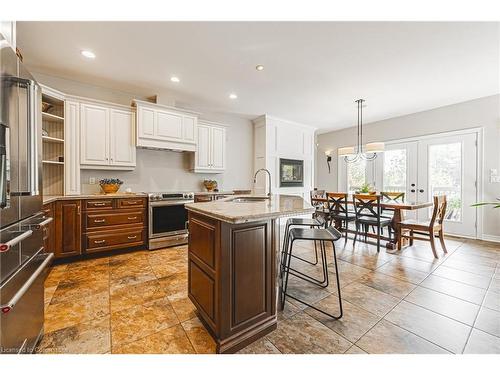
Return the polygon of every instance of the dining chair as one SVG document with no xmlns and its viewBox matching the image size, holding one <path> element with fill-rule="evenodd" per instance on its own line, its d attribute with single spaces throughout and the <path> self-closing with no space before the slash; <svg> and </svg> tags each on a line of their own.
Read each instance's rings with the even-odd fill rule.
<svg viewBox="0 0 500 375">
<path fill-rule="evenodd" d="M 329 222 L 329 213 L 327 204 L 323 200 L 326 199 L 326 190 L 318 190 L 317 188 L 313 188 L 315 189 L 310 191 L 310 199 L 311 205 L 315 208 L 315 212 L 313 214 L 313 218 L 322 217 L 325 221 Z M 318 198 L 322 200 L 317 200 Z"/>
<path fill-rule="evenodd" d="M 430 221 L 419 221 L 411 219 L 401 221 L 399 225 L 402 233 L 402 237 L 410 239 L 410 245 L 413 245 L 413 240 L 418 240 L 429 241 L 435 258 L 439 258 L 438 257 L 435 245 L 435 236 L 438 235 L 444 253 L 448 253 L 444 241 L 444 234 L 443 223 L 446 211 L 447 203 L 446 195 L 433 196 L 433 212 Z M 410 234 L 405 234 L 404 230 L 408 230 Z M 428 236 L 426 237 L 417 237 L 415 234 L 422 236 Z"/>
<path fill-rule="evenodd" d="M 380 242 L 381 228 L 389 226 L 392 220 L 392 219 L 381 216 L 381 196 L 377 194 L 353 194 L 353 201 L 355 216 L 356 231 L 353 244 L 356 242 L 360 227 L 363 226 L 365 237 L 365 242 L 367 242 L 367 235 L 369 227 L 371 226 L 376 228 L 377 248 L 378 253 L 380 250 Z"/>
<path fill-rule="evenodd" d="M 348 193 L 343 193 L 330 192 L 326 193 L 328 210 L 330 221 L 330 227 L 334 221 L 336 225 L 337 224 L 341 224 L 336 228 L 344 231 L 346 244 L 348 237 L 348 224 L 356 219 L 356 215 L 353 211 L 349 211 L 348 206 Z M 344 223 L 345 227 L 343 228 Z"/>
<path fill-rule="evenodd" d="M 381 199 L 385 201 L 397 203 L 404 203 L 405 197 L 405 192 L 380 192 Z M 393 228 L 392 221 L 394 214 L 394 209 L 388 208 L 384 208 L 381 213 L 382 217 L 387 217 L 391 218 L 391 225 L 388 226 L 389 237 L 391 240 L 395 228 Z M 383 235 L 383 228 L 381 232 Z"/>
</svg>

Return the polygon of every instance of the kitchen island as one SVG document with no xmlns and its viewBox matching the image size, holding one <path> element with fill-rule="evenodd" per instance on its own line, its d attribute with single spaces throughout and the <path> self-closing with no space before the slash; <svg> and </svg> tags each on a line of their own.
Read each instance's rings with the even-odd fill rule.
<svg viewBox="0 0 500 375">
<path fill-rule="evenodd" d="M 233 353 L 275 329 L 277 324 L 276 308 L 277 304 L 279 237 L 279 219 L 288 216 L 302 215 L 314 212 L 314 208 L 301 197 L 285 195 L 274 195 L 270 198 L 251 196 L 235 196 L 216 201 L 199 203 L 186 204 L 189 221 L 189 244 L 188 287 L 189 297 L 196 307 L 198 315 L 216 341 L 218 353 Z"/>
</svg>

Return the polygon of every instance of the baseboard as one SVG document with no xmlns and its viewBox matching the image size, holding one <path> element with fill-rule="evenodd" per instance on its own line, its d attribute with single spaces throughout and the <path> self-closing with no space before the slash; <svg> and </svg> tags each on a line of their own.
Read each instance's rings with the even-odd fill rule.
<svg viewBox="0 0 500 375">
<path fill-rule="evenodd" d="M 500 244 L 500 236 L 491 235 L 483 234 L 481 237 L 482 240 L 486 241 L 495 242 L 499 242 Z"/>
</svg>

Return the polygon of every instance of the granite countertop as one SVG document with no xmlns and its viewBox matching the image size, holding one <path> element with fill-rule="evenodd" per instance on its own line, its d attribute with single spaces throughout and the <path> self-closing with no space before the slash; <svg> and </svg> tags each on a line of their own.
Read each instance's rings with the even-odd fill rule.
<svg viewBox="0 0 500 375">
<path fill-rule="evenodd" d="M 145 197 L 149 196 L 145 193 L 117 193 L 113 194 L 84 194 L 76 195 L 54 196 L 43 196 L 43 204 L 45 204 L 60 200 L 64 200 L 87 199 L 93 199 L 116 198 L 122 198 Z"/>
<path fill-rule="evenodd" d="M 232 191 L 220 191 L 216 192 L 212 191 L 206 191 L 202 192 L 196 192 L 193 194 L 198 195 L 234 195 L 234 192 Z"/>
<path fill-rule="evenodd" d="M 251 202 L 233 202 L 235 198 L 259 197 L 255 195 L 238 195 L 215 201 L 185 204 L 185 207 L 190 211 L 202 214 L 229 223 L 236 224 L 262 220 L 263 219 L 272 219 L 280 217 L 312 213 L 316 210 L 301 197 L 289 195 L 272 195 L 270 200 Z"/>
</svg>

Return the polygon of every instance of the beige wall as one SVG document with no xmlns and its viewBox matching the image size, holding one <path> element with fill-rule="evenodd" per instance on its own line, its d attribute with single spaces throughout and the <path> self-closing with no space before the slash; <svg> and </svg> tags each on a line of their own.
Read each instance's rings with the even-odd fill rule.
<svg viewBox="0 0 500 375">
<path fill-rule="evenodd" d="M 489 179 L 490 169 L 496 169 L 500 171 L 500 95 L 495 95 L 431 110 L 367 124 L 363 128 L 364 142 L 381 141 L 387 141 L 478 127 L 483 128 L 483 188 L 484 192 L 483 200 L 491 201 L 500 196 L 500 183 L 491 183 Z M 341 130 L 318 135 L 317 140 L 316 187 L 333 191 L 337 190 L 337 151 L 338 147 L 354 145 L 356 137 L 356 127 Z M 488 207 L 479 209 L 479 214 L 483 216 L 483 235 L 497 237 L 500 241 L 500 209 L 494 210 Z M 332 173 L 328 174 L 325 154 L 325 150 L 333 150 L 332 157 Z"/>
<path fill-rule="evenodd" d="M 219 189 L 227 190 L 238 189 L 247 189 L 252 187 L 253 153 L 253 126 L 250 120 L 226 114 L 202 112 L 201 119 L 219 122 L 228 125 L 226 138 L 227 168 L 224 174 L 198 174 L 189 171 L 191 153 L 178 153 L 170 151 L 164 151 L 137 149 L 137 167 L 132 171 L 81 170 L 82 193 L 89 193 L 98 190 L 98 185 L 88 185 L 89 178 L 94 177 L 98 179 L 106 177 L 114 177 L 122 179 L 124 183 L 122 189 L 129 187 L 134 191 L 154 191 L 185 190 L 200 191 L 204 190 L 202 183 L 205 178 L 216 179 L 219 183 Z M 130 105 L 133 98 L 145 99 L 146 95 L 118 91 L 35 72 L 34 76 L 39 82 L 68 94 L 97 99 L 125 105 Z M 167 92 L 159 94 L 159 102 L 168 105 L 175 105 L 175 95 Z M 194 106 L 189 109 L 198 110 Z"/>
</svg>

